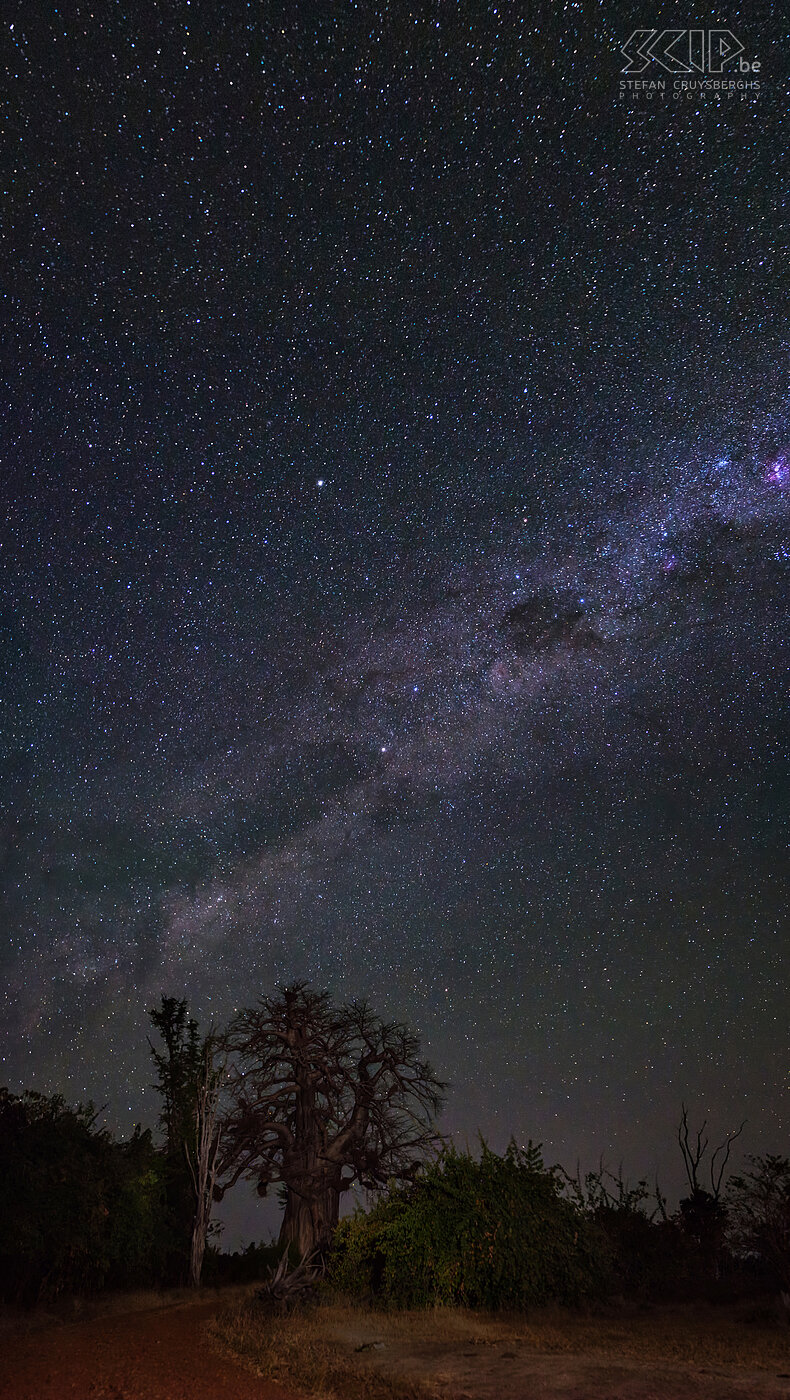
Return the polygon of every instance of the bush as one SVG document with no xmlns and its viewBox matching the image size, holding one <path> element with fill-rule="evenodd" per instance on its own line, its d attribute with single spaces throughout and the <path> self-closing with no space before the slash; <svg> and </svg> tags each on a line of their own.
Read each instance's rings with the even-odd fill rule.
<svg viewBox="0 0 790 1400">
<path fill-rule="evenodd" d="M 592 1218 L 606 1239 L 610 1255 L 612 1292 L 643 1300 L 685 1300 L 704 1294 L 708 1273 L 703 1270 L 698 1250 L 675 1219 L 655 1220 L 640 1210 L 604 1209 L 596 1212 Z"/>
<path fill-rule="evenodd" d="M 148 1133 L 136 1132 L 129 1143 L 115 1143 L 108 1132 L 96 1129 L 92 1106 L 71 1108 L 58 1096 L 48 1097 L 27 1091 L 21 1098 L 0 1089 L 0 1178 L 4 1182 L 0 1202 L 0 1294 L 9 1301 L 25 1303 L 54 1298 L 65 1292 L 92 1292 L 107 1285 L 126 1286 L 148 1283 L 158 1278 L 166 1229 L 160 1161 Z"/>
<path fill-rule="evenodd" d="M 732 1178 L 728 1188 L 731 1245 L 742 1259 L 760 1262 L 773 1286 L 790 1296 L 790 1158 L 774 1154 L 748 1157 L 750 1170 Z"/>
<path fill-rule="evenodd" d="M 612 1293 L 643 1300 L 668 1299 L 679 1300 L 700 1294 L 708 1277 L 699 1245 L 679 1217 L 667 1218 L 664 1201 L 656 1187 L 655 1207 L 649 1212 L 647 1207 L 651 1194 L 644 1179 L 630 1186 L 620 1173 L 615 1175 L 601 1165 L 599 1170 L 572 1177 L 563 1173 L 567 1187 L 576 1206 L 604 1240 L 609 1269 L 609 1288 Z"/>
<path fill-rule="evenodd" d="M 559 1171 L 544 1166 L 538 1146 L 521 1150 L 512 1142 L 502 1157 L 482 1143 L 480 1159 L 449 1149 L 410 1186 L 393 1190 L 368 1215 L 360 1213 L 341 1222 L 336 1233 L 330 1280 L 342 1291 L 405 1307 L 422 1307 L 440 1304 L 495 1309 L 553 1302 L 576 1303 L 604 1291 L 608 1274 L 606 1252 L 599 1234 L 563 1194 Z"/>
<path fill-rule="evenodd" d="M 153 1145 L 150 1130 L 141 1131 L 138 1126 L 129 1142 L 105 1142 L 103 1188 L 106 1211 L 105 1245 L 107 1258 L 107 1270 L 101 1286 L 114 1288 L 143 1287 L 161 1283 L 166 1274 L 166 1263 L 172 1248 L 172 1227 L 167 1206 L 164 1156 Z"/>
</svg>

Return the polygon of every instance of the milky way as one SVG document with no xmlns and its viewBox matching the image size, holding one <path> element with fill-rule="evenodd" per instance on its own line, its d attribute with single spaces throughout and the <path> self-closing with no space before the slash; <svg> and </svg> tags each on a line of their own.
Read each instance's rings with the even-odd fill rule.
<svg viewBox="0 0 790 1400">
<path fill-rule="evenodd" d="M 721 458 L 711 467 L 714 482 L 642 504 L 638 515 L 585 525 L 588 542 L 571 552 L 565 539 L 537 550 L 519 544 L 517 532 L 507 555 L 481 564 L 466 588 L 447 584 L 426 599 L 421 613 L 357 626 L 305 657 L 305 679 L 276 739 L 263 730 L 196 772 L 176 798 L 177 811 L 201 809 L 202 820 L 224 822 L 238 800 L 264 810 L 285 762 L 307 774 L 323 769 L 321 786 L 307 778 L 316 811 L 291 834 L 192 895 L 173 897 L 167 912 L 167 932 L 155 978 L 167 981 L 190 959 L 199 966 L 207 943 L 232 961 L 233 928 L 262 929 L 264 967 L 274 951 L 287 968 L 288 951 L 306 924 L 317 930 L 323 921 L 315 901 L 333 900 L 338 865 L 364 855 L 358 883 L 401 887 L 402 876 L 388 854 L 388 833 L 421 824 L 423 809 L 440 806 L 443 826 L 471 781 L 517 782 L 536 802 L 545 783 L 586 761 L 615 710 L 627 721 L 618 741 L 619 760 L 632 764 L 645 744 L 655 740 L 660 721 L 639 709 L 677 706 L 679 670 L 740 651 L 761 611 L 774 654 L 783 654 L 778 624 L 786 612 L 788 501 L 772 462 L 752 482 L 733 481 L 729 463 Z M 314 977 L 321 966 L 320 945 L 309 947 L 305 969 Z M 721 741 L 715 708 L 702 735 L 712 745 Z M 475 825 L 486 824 L 486 797 L 475 797 Z M 336 947 L 338 915 L 333 909 L 329 938 Z M 367 950 L 352 933 L 350 940 L 356 957 Z M 455 830 L 452 846 L 467 844 Z M 369 904 L 362 887 L 357 903 Z"/>
<path fill-rule="evenodd" d="M 287 21 L 232 5 L 220 20 L 194 4 L 172 15 L 18 19 L 5 84 L 16 161 L 2 246 L 9 328 L 3 352 L 3 864 L 7 1081 L 100 1101 L 120 1128 L 156 1114 L 145 1050 L 146 1009 L 164 992 L 187 996 L 204 1024 L 298 976 L 413 1024 L 451 1087 L 446 1126 L 461 1136 L 535 1137 L 566 1161 L 622 1158 L 633 1172 L 667 1168 L 680 1099 L 722 1131 L 747 1116 L 750 1150 L 787 1150 L 790 497 L 787 170 L 782 89 L 783 38 L 767 7 L 728 13 L 727 22 L 763 60 L 762 92 L 647 105 L 618 88 L 631 15 L 555 5 L 544 21 L 475 7 L 344 9 Z"/>
</svg>

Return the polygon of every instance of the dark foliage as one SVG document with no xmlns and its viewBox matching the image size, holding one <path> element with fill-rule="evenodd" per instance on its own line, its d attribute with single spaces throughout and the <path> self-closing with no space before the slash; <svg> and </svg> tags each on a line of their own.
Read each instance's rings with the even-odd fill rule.
<svg viewBox="0 0 790 1400">
<path fill-rule="evenodd" d="M 774 1287 L 781 1289 L 790 1310 L 790 1158 L 774 1154 L 748 1157 L 749 1170 L 732 1178 L 728 1191 L 730 1241 L 737 1254 L 757 1261 L 766 1269 Z"/>
<path fill-rule="evenodd" d="M 115 1143 L 108 1132 L 97 1128 L 92 1106 L 71 1108 L 58 1096 L 48 1098 L 30 1091 L 17 1098 L 4 1089 L 0 1091 L 0 1178 L 4 1182 L 0 1200 L 0 1289 L 5 1300 L 21 1303 L 52 1299 L 65 1292 L 90 1292 L 104 1287 L 148 1284 L 161 1278 L 167 1233 L 162 1162 L 152 1143 L 150 1132 L 137 1131 L 128 1143 Z"/>
<path fill-rule="evenodd" d="M 514 1308 L 550 1302 L 575 1303 L 603 1292 L 608 1279 L 608 1262 L 603 1241 L 574 1203 L 565 1197 L 560 1172 L 543 1164 L 539 1148 L 531 1145 L 524 1151 L 512 1143 L 502 1157 L 483 1144 L 479 1161 L 468 1154 L 447 1151 L 409 1186 L 394 1189 L 367 1215 L 360 1214 L 340 1222 L 332 1264 L 332 1281 L 344 1291 L 400 1306 L 423 1307 L 438 1303 L 485 1308 Z"/>
<path fill-rule="evenodd" d="M 601 1165 L 598 1171 L 565 1179 L 573 1200 L 605 1241 L 609 1272 L 608 1292 L 639 1300 L 679 1300 L 704 1293 L 706 1284 L 712 1276 L 708 1259 L 679 1216 L 667 1217 L 665 1201 L 658 1187 L 651 1193 L 644 1179 L 631 1186 L 624 1179 L 621 1170 L 616 1176 Z"/>
<path fill-rule="evenodd" d="M 196 1021 L 188 1015 L 188 1001 L 162 995 L 159 1008 L 153 1008 L 149 1013 L 153 1025 L 160 1035 L 161 1049 L 149 1039 L 148 1043 L 157 1073 L 156 1087 L 162 1099 L 159 1121 L 165 1137 L 165 1153 L 164 1170 L 168 1220 L 167 1232 L 169 1244 L 165 1273 L 168 1282 L 175 1284 L 186 1282 L 188 1274 L 195 1209 L 193 1187 L 184 1148 L 194 1140 L 197 1087 L 201 1069 L 202 1048 Z"/>
<path fill-rule="evenodd" d="M 223 1253 L 209 1244 L 206 1250 L 203 1273 L 203 1282 L 210 1285 L 265 1281 L 277 1266 L 282 1256 L 282 1247 L 277 1244 L 250 1243 L 245 1249 L 229 1253 Z M 294 1246 L 292 1253 L 293 1263 L 297 1262 L 297 1252 Z"/>
<path fill-rule="evenodd" d="M 159 1120 L 165 1134 L 167 1152 L 172 1157 L 182 1158 L 183 1143 L 191 1138 L 193 1130 L 195 1090 L 200 1071 L 201 1045 L 196 1021 L 188 1015 L 188 1001 L 162 995 L 160 1007 L 151 1009 L 150 1018 L 162 1041 L 163 1049 L 159 1049 L 149 1040 L 149 1046 L 157 1072 L 157 1088 L 163 1100 Z"/>
</svg>

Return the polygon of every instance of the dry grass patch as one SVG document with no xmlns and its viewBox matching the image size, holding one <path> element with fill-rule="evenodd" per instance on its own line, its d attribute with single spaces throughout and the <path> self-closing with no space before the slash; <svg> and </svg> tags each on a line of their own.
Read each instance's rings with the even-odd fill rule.
<svg viewBox="0 0 790 1400">
<path fill-rule="evenodd" d="M 374 1373 L 357 1356 L 354 1345 L 347 1345 L 333 1334 L 341 1321 L 352 1328 L 361 1315 L 356 1310 L 331 1307 L 300 1310 L 285 1317 L 274 1316 L 251 1295 L 244 1300 L 226 1309 L 208 1324 L 208 1333 L 220 1353 L 243 1364 L 257 1374 L 330 1400 L 340 1396 L 345 1400 L 422 1400 L 430 1393 L 423 1385 L 395 1377 Z"/>
<path fill-rule="evenodd" d="M 416 1400 L 435 1395 L 448 1367 L 478 1361 L 498 1367 L 503 1360 L 563 1354 L 629 1362 L 702 1367 L 734 1367 L 777 1372 L 790 1371 L 790 1331 L 768 1321 L 750 1322 L 736 1310 L 700 1306 L 653 1309 L 628 1316 L 611 1313 L 584 1315 L 558 1309 L 537 1311 L 524 1316 L 482 1314 L 444 1308 L 417 1312 L 381 1312 L 328 1303 L 285 1317 L 272 1316 L 252 1297 L 226 1310 L 209 1326 L 216 1345 L 260 1374 L 301 1388 L 310 1395 L 357 1400 Z"/>
<path fill-rule="evenodd" d="M 779 1325 L 768 1322 L 757 1324 L 746 1321 L 742 1312 L 701 1304 L 675 1307 L 655 1307 L 627 1316 L 578 1316 L 546 1313 L 526 1320 L 515 1330 L 521 1343 L 540 1351 L 598 1353 L 634 1359 L 771 1369 L 787 1362 L 790 1355 L 790 1333 Z"/>
</svg>

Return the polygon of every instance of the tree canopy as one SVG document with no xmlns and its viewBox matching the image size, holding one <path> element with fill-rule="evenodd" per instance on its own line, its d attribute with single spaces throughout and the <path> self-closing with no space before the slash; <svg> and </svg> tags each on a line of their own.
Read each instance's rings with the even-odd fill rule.
<svg viewBox="0 0 790 1400">
<path fill-rule="evenodd" d="M 254 1180 L 263 1196 L 275 1182 L 284 1185 L 286 1200 L 280 1240 L 296 1242 L 302 1250 L 327 1244 L 338 1219 L 340 1198 L 355 1184 L 377 1191 L 391 1180 L 407 1181 L 441 1140 L 435 1127 L 445 1087 L 420 1054 L 419 1038 L 399 1022 L 383 1022 L 362 1001 L 340 1006 L 304 983 L 298 983 L 238 1014 L 227 1033 L 229 1110 L 223 1124 L 224 1191 L 242 1176 Z"/>
<path fill-rule="evenodd" d="M 27 1303 L 54 1298 L 66 1291 L 81 1292 L 109 1286 L 143 1283 L 161 1275 L 170 1238 L 161 1159 L 153 1145 L 150 1131 L 136 1131 L 128 1142 L 115 1142 L 107 1130 L 96 1126 L 97 1115 L 92 1105 L 71 1107 L 58 1095 L 49 1097 L 29 1091 L 18 1097 L 0 1088 L 0 1271 L 0 1294 L 13 1301 Z"/>
</svg>

